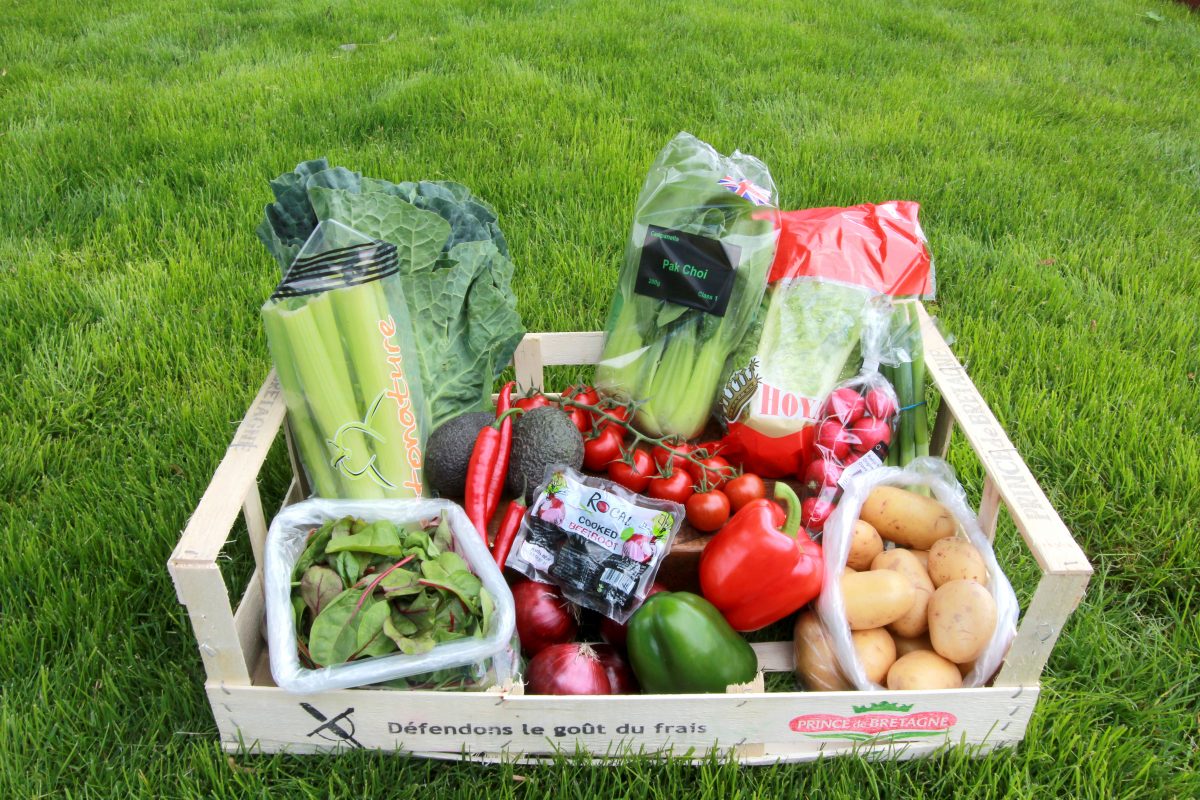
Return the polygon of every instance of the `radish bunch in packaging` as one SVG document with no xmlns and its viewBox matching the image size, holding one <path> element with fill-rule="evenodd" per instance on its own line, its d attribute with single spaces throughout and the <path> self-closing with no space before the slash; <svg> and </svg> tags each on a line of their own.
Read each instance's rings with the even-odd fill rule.
<svg viewBox="0 0 1200 800">
<path fill-rule="evenodd" d="M 844 485 L 855 476 L 882 466 L 886 461 L 898 418 L 897 396 L 892 386 L 870 363 L 870 369 L 839 385 L 829 396 L 822 408 L 815 435 L 814 456 L 801 475 L 804 493 L 802 505 L 803 523 L 810 530 L 821 531 L 840 497 Z"/>
</svg>

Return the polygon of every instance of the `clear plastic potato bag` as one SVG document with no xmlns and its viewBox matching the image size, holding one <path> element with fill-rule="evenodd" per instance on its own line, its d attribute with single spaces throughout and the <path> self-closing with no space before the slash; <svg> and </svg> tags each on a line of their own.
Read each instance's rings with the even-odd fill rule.
<svg viewBox="0 0 1200 800">
<path fill-rule="evenodd" d="M 770 173 L 759 159 L 737 152 L 727 158 L 689 133 L 680 133 L 660 152 L 650 170 L 637 201 L 625 255 L 606 328 L 607 336 L 595 379 L 596 388 L 608 395 L 640 402 L 635 421 L 639 428 L 653 435 L 699 436 L 709 419 L 728 355 L 740 344 L 758 312 L 777 242 L 777 194 Z"/>
<path fill-rule="evenodd" d="M 369 500 L 419 497 L 425 494 L 421 469 L 428 416 L 422 392 L 409 315 L 396 276 L 398 265 L 395 245 L 374 240 L 337 222 L 330 220 L 319 222 L 261 312 L 274 364 L 288 410 L 290 427 L 311 489 L 319 497 Z"/>
<path fill-rule="evenodd" d="M 860 475 L 848 482 L 839 504 L 825 525 L 823 539 L 825 571 L 823 587 L 817 602 L 818 615 L 831 643 L 842 674 L 859 690 L 876 690 L 885 688 L 869 679 L 854 647 L 840 586 L 850 549 L 853 530 L 866 498 L 877 486 L 924 487 L 951 512 L 958 524 L 957 538 L 968 540 L 982 557 L 987 571 L 987 588 L 996 606 L 996 624 L 987 643 L 962 677 L 962 687 L 971 688 L 984 686 L 999 669 L 1015 636 L 1020 607 L 1011 585 L 996 559 L 991 543 L 983 533 L 951 466 L 941 459 L 921 457 L 904 468 L 885 467 Z"/>
<path fill-rule="evenodd" d="M 290 692 L 309 693 L 371 685 L 407 688 L 483 689 L 510 681 L 519 667 L 513 595 L 479 535 L 460 506 L 445 500 L 395 500 L 361 501 L 311 499 L 283 509 L 271 523 L 266 543 L 264 588 L 271 672 L 278 686 Z M 314 664 L 318 634 L 324 639 L 323 649 L 351 655 L 351 660 L 327 665 Z M 397 540 L 374 523 L 388 522 L 405 537 Z M 330 522 L 335 523 L 323 543 L 316 532 Z M 364 521 L 366 525 L 340 526 L 347 517 Z M 312 560 L 318 547 L 327 555 L 324 563 Z M 474 623 L 469 635 L 463 621 Z M 318 620 L 327 613 L 319 633 Z M 457 624 L 460 635 L 451 638 Z"/>
</svg>

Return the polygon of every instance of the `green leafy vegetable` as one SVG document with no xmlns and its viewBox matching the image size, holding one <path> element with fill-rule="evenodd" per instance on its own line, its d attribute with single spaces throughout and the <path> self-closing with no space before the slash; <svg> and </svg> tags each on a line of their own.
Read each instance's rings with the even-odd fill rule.
<svg viewBox="0 0 1200 800">
<path fill-rule="evenodd" d="M 329 521 L 313 534 L 301 557 L 308 563 L 293 591 L 293 608 L 302 658 L 308 663 L 325 666 L 398 651 L 408 654 L 426 653 L 439 643 L 465 638 L 484 638 L 494 622 L 495 604 L 465 560 L 450 549 L 453 542 L 445 515 L 427 529 L 403 529 L 388 521 L 367 522 L 350 518 Z M 312 620 L 308 631 L 304 629 L 305 619 Z M 458 672 L 460 680 L 467 680 L 467 673 Z"/>
<path fill-rule="evenodd" d="M 335 571 L 323 566 L 313 565 L 303 573 L 300 589 L 304 603 L 314 616 L 319 615 L 323 608 L 344 590 L 344 585 Z"/>
<path fill-rule="evenodd" d="M 692 439 L 701 432 L 713 407 L 727 358 L 741 344 L 758 311 L 778 238 L 773 219 L 776 191 L 763 163 L 738 153 L 727 159 L 696 138 L 681 132 L 662 150 L 650 170 L 635 209 L 634 222 L 610 315 L 604 349 L 596 374 L 596 386 L 607 394 L 642 402 L 636 414 L 639 427 L 655 436 L 673 434 Z M 729 253 L 735 253 L 733 280 L 723 317 L 636 292 L 644 242 L 650 225 L 716 240 Z M 757 183 L 761 206 L 722 186 L 719 182 L 733 173 Z"/>
<path fill-rule="evenodd" d="M 495 377 L 505 368 L 524 333 L 511 288 L 513 265 L 494 211 L 459 184 L 448 182 L 395 183 L 369 178 L 342 168 L 330 168 L 324 159 L 306 162 L 270 183 L 276 201 L 268 205 L 257 235 L 285 271 L 319 221 L 333 219 L 362 233 L 396 245 L 399 257 L 399 279 L 418 340 L 421 383 L 434 427 L 453 416 L 482 407 Z"/>
</svg>

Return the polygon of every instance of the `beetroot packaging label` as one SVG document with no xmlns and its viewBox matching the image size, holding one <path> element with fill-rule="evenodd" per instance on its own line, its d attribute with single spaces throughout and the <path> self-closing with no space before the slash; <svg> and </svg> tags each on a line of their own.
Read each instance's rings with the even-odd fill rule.
<svg viewBox="0 0 1200 800">
<path fill-rule="evenodd" d="M 566 467 L 552 467 L 525 517 L 506 565 L 537 581 L 558 585 L 569 600 L 623 623 L 640 606 L 683 520 L 684 510 L 680 504 L 636 495 L 613 482 L 587 476 Z"/>
</svg>

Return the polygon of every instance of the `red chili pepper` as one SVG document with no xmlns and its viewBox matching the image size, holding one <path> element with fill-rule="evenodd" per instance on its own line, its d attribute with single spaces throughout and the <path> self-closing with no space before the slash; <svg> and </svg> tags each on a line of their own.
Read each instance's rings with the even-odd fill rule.
<svg viewBox="0 0 1200 800">
<path fill-rule="evenodd" d="M 775 496 L 787 505 L 786 513 L 777 503 L 765 498 L 749 502 L 715 535 L 702 552 L 699 570 L 703 595 L 719 609 L 733 628 L 739 631 L 757 630 L 790 614 L 818 596 L 822 585 L 823 559 L 821 550 L 801 528 L 801 504 L 795 493 L 786 483 L 779 481 L 775 487 Z"/>
<path fill-rule="evenodd" d="M 523 497 L 518 497 L 510 502 L 497 533 L 492 549 L 494 560 L 503 569 L 526 510 L 526 504 Z"/>
<path fill-rule="evenodd" d="M 485 526 L 490 522 L 498 507 L 507 473 L 511 450 L 513 420 L 504 416 L 512 407 L 512 393 L 516 384 L 510 381 L 502 387 L 497 400 L 497 419 L 501 420 L 499 452 L 493 481 L 490 483 L 487 498 L 485 516 Z"/>
<path fill-rule="evenodd" d="M 468 517 L 479 532 L 486 545 L 487 539 L 487 504 L 490 491 L 496 482 L 496 469 L 500 456 L 502 434 L 501 429 L 510 416 L 521 413 L 520 409 L 512 408 L 505 412 L 495 421 L 481 430 L 477 436 L 468 467 L 464 504 Z M 503 483 L 504 477 L 502 472 L 499 481 Z"/>
</svg>

